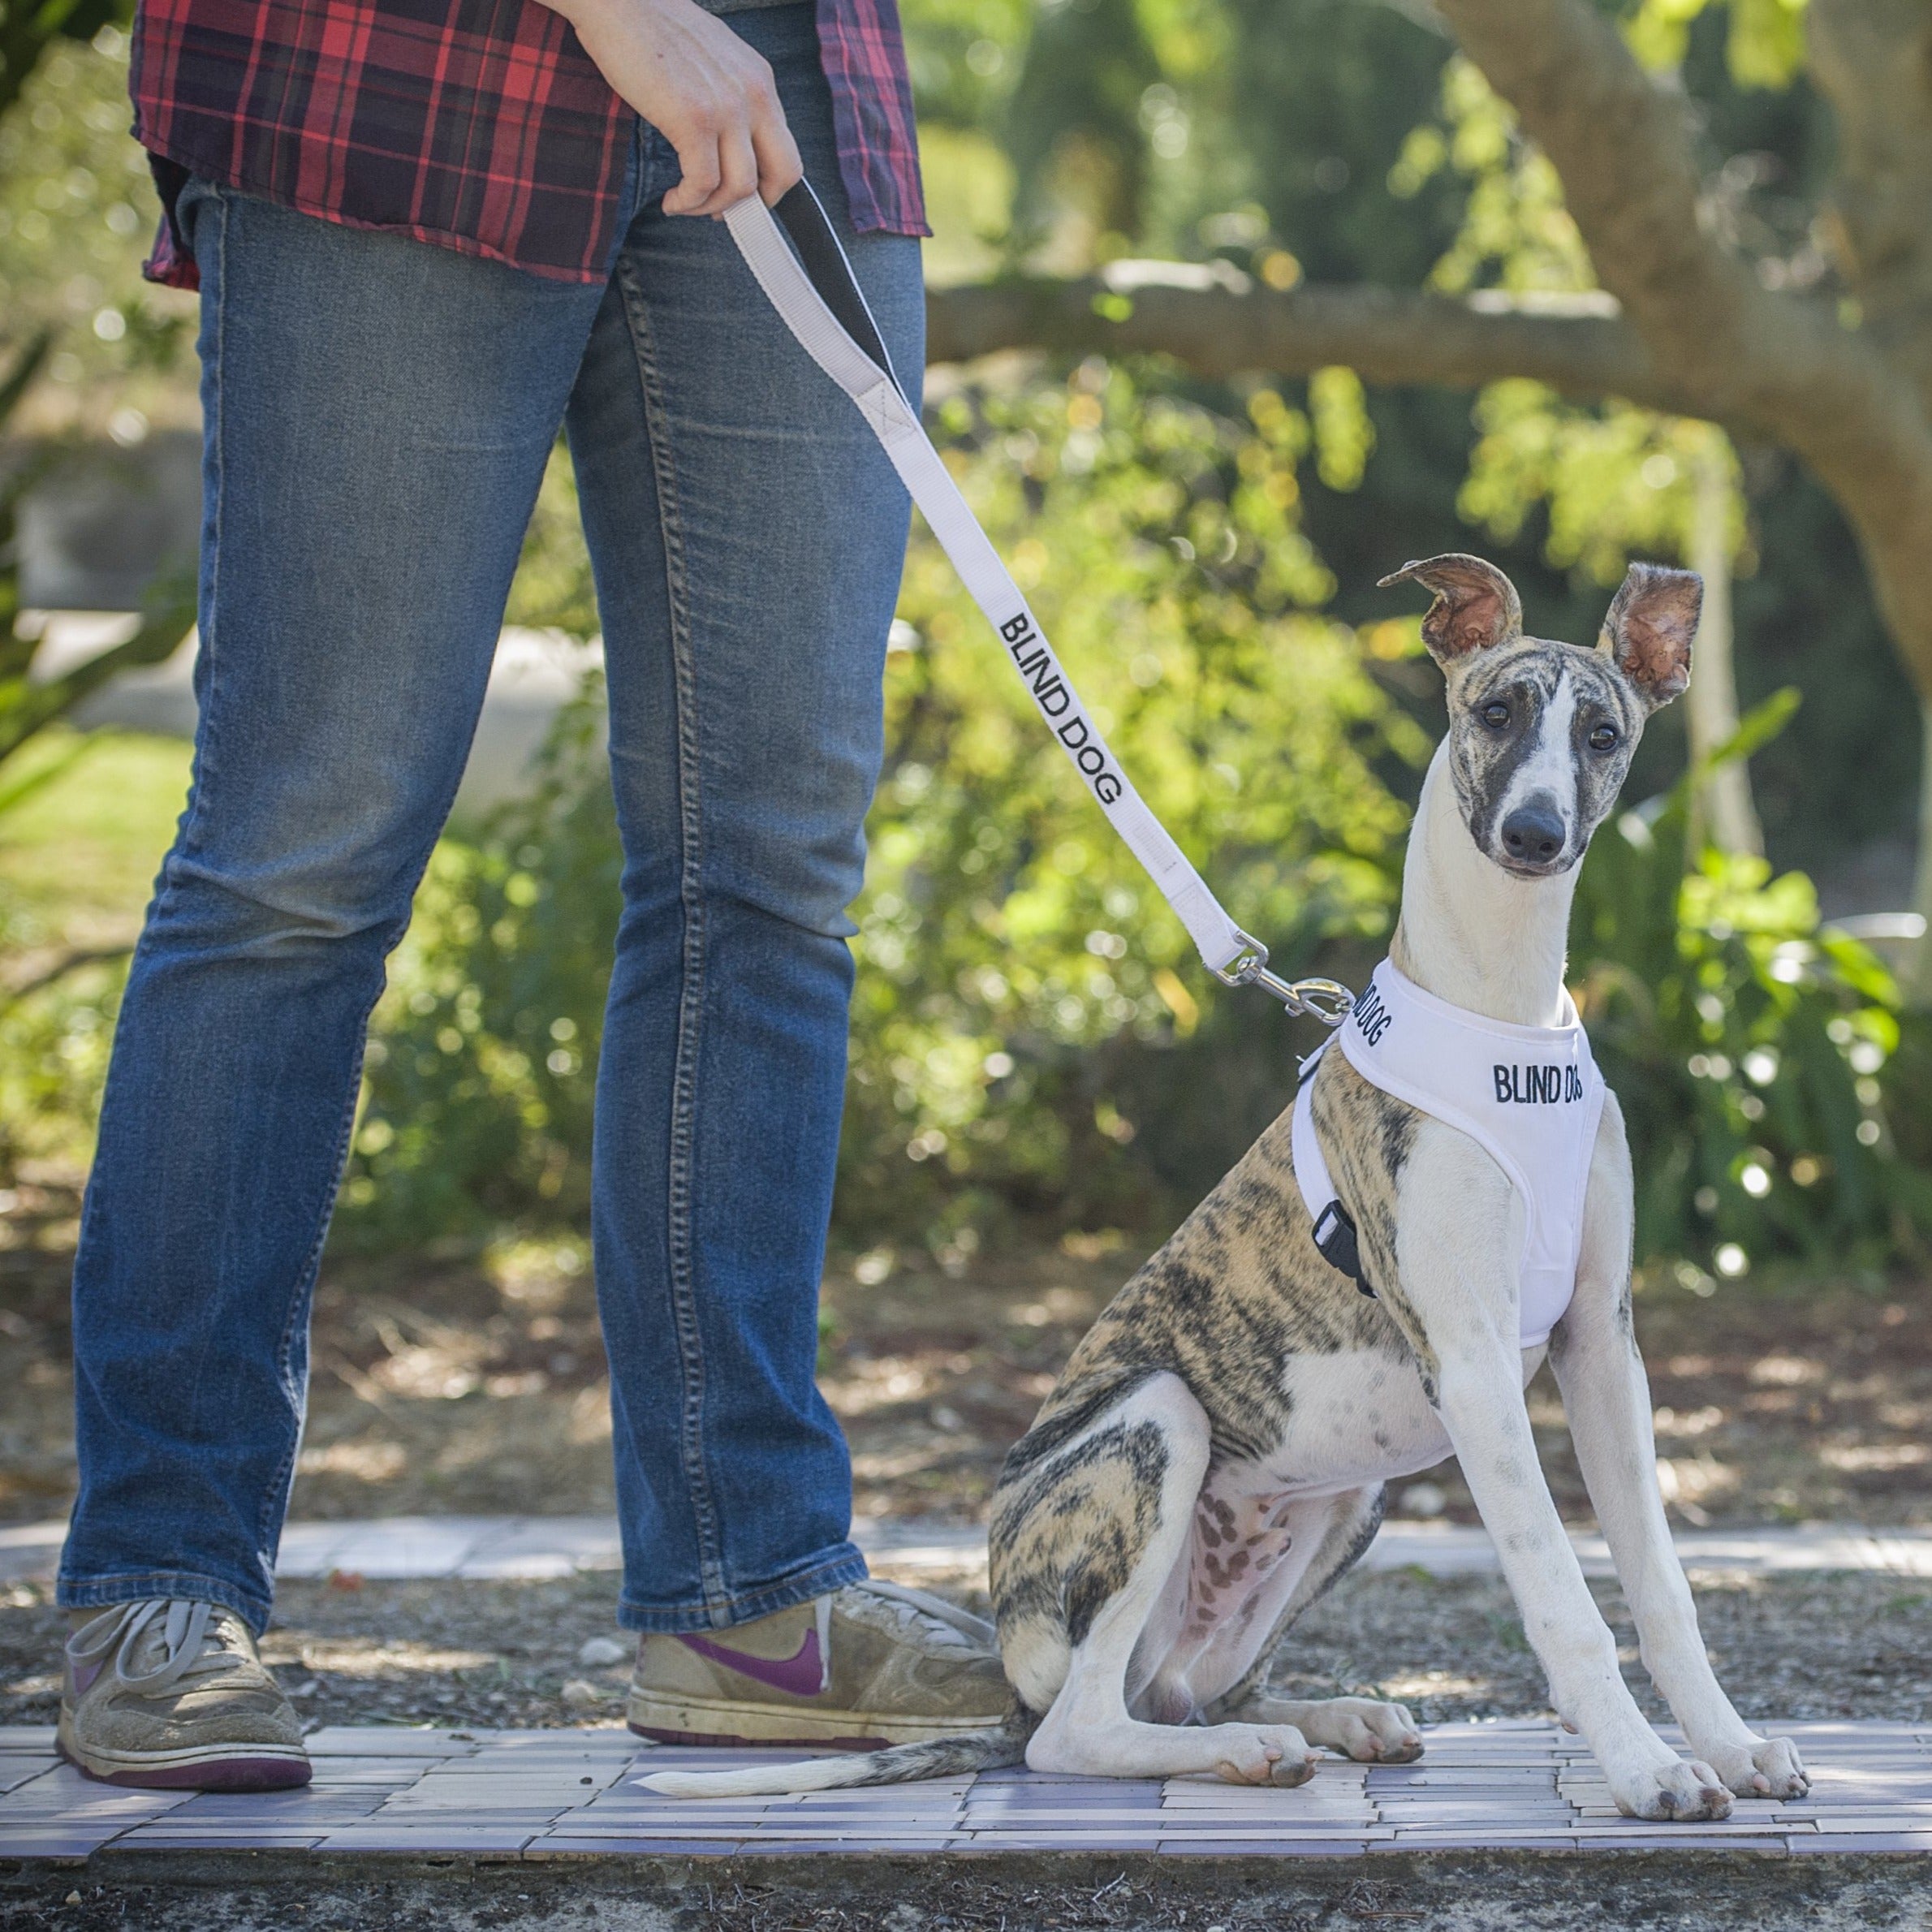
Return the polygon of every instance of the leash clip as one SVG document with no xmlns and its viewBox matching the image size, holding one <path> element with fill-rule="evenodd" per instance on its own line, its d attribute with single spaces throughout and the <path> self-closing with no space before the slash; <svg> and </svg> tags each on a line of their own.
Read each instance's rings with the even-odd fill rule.
<svg viewBox="0 0 1932 1932">
<path fill-rule="evenodd" d="M 1311 1016 L 1331 1029 L 1339 1025 L 1354 1005 L 1356 994 L 1332 979 L 1313 977 L 1290 982 L 1267 969 L 1268 950 L 1265 944 L 1237 928 L 1236 935 L 1243 948 L 1227 966 L 1212 968 L 1218 978 L 1229 986 L 1253 985 L 1282 1003 L 1290 1016 Z"/>
</svg>

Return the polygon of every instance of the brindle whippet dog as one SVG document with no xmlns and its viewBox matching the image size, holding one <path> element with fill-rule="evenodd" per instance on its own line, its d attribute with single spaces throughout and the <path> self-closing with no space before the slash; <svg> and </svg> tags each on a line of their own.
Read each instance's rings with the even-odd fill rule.
<svg viewBox="0 0 1932 1932">
<path fill-rule="evenodd" d="M 1006 1730 L 791 1766 L 646 1778 L 652 1788 L 688 1796 L 827 1788 L 950 1775 L 1020 1760 L 1037 1769 L 1126 1777 L 1212 1773 L 1236 1782 L 1295 1786 L 1311 1777 L 1317 1747 L 1370 1762 L 1412 1760 L 1422 1744 L 1404 1706 L 1355 1697 L 1289 1701 L 1265 1684 L 1281 1636 L 1367 1549 L 1383 1513 L 1385 1484 L 1456 1453 L 1563 1720 L 1587 1739 L 1624 1813 L 1652 1820 L 1722 1818 L 1733 1794 L 1792 1797 L 1807 1783 L 1790 1741 L 1758 1736 L 1740 1719 L 1713 1675 L 1659 1499 L 1647 1381 L 1633 1335 L 1630 1296 L 1632 1175 L 1620 1110 L 1607 1098 L 1589 1163 L 1575 1293 L 1546 1346 L 1520 1347 L 1515 1260 L 1524 1244 L 1524 1208 L 1500 1166 L 1469 1136 L 1369 1085 L 1341 1053 L 1324 1054 L 1311 1098 L 1320 1149 L 1355 1218 L 1370 1299 L 1317 1252 L 1294 1170 L 1286 1111 L 1098 1318 L 1005 1467 L 991 1508 L 990 1585 L 1016 1710 Z M 1702 587 L 1691 573 L 1633 565 L 1592 649 L 1524 636 L 1514 586 L 1481 559 L 1452 554 L 1408 565 L 1385 582 L 1418 581 L 1434 593 L 1422 637 L 1447 676 L 1451 727 L 1427 773 L 1408 848 L 1391 963 L 1438 999 L 1496 1021 L 1547 1028 L 1563 1013 L 1566 932 L 1578 860 L 1616 796 L 1648 714 L 1685 688 Z M 1688 1762 L 1658 1736 L 1634 1701 L 1540 1470 L 1523 1392 L 1548 1352 L 1584 1473 L 1640 1635 L 1642 1658 L 1689 1741 Z"/>
</svg>

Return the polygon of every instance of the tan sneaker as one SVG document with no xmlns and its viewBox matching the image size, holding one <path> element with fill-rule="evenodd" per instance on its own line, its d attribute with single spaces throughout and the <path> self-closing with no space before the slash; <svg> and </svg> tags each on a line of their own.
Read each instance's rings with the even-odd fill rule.
<svg viewBox="0 0 1932 1932">
<path fill-rule="evenodd" d="M 155 1598 L 72 1614 L 57 1741 L 63 1754 L 88 1775 L 119 1785 L 215 1791 L 266 1791 L 307 1784 L 312 1775 L 299 1720 L 279 1686 L 260 1661 L 252 1634 L 235 1612 L 201 1600 Z"/>
<path fill-rule="evenodd" d="M 714 1633 L 646 1634 L 641 1637 L 627 1709 L 630 1729 L 662 1742 L 703 1745 L 783 1744 L 865 1750 L 978 1731 L 1002 1723 L 1013 1703 L 990 1624 L 932 1598 L 877 1580 L 865 1580 L 817 1598 Z"/>
</svg>

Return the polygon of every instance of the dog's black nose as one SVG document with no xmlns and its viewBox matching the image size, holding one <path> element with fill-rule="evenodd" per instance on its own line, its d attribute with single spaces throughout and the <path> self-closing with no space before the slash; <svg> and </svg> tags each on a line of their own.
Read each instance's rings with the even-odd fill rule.
<svg viewBox="0 0 1932 1932">
<path fill-rule="evenodd" d="M 1500 827 L 1503 847 L 1509 857 L 1518 864 L 1542 865 L 1551 862 L 1559 856 L 1565 843 L 1566 826 L 1556 812 L 1532 804 L 1512 812 Z"/>
</svg>

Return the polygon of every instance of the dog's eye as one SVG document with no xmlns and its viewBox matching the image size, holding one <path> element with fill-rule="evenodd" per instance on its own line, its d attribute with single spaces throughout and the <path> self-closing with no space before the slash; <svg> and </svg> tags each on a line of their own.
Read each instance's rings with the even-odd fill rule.
<svg viewBox="0 0 1932 1932">
<path fill-rule="evenodd" d="M 1619 733 L 1615 727 L 1608 723 L 1600 723 L 1590 731 L 1588 742 L 1591 749 L 1598 753 L 1606 753 L 1615 749 L 1620 741 Z"/>
<path fill-rule="evenodd" d="M 1486 724 L 1494 729 L 1502 729 L 1510 722 L 1511 711 L 1508 704 L 1499 701 L 1492 701 L 1481 707 L 1479 715 Z"/>
</svg>

